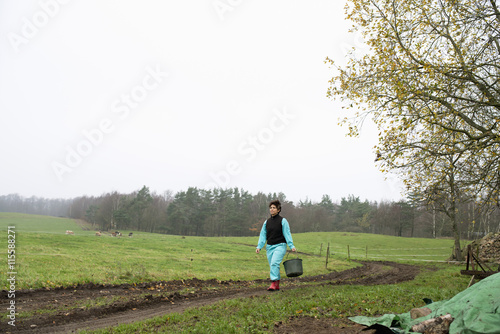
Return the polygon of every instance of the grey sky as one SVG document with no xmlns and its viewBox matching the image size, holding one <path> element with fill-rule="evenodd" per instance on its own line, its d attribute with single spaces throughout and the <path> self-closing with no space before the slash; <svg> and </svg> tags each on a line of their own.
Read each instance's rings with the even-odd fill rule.
<svg viewBox="0 0 500 334">
<path fill-rule="evenodd" d="M 346 33 L 350 24 L 344 20 L 344 2 L 339 0 L 319 1 L 286 1 L 198 0 L 193 1 L 67 0 L 13 1 L 0 1 L 0 74 L 0 107 L 2 111 L 2 162 L 0 166 L 0 194 L 18 193 L 24 196 L 62 197 L 66 198 L 84 195 L 99 195 L 110 191 L 131 192 L 145 185 L 156 192 L 185 190 L 189 187 L 239 187 L 252 192 L 283 192 L 293 201 L 307 198 L 318 202 L 325 193 L 338 200 L 351 194 L 370 200 L 396 200 L 400 198 L 399 184 L 394 177 L 386 178 L 374 165 L 373 147 L 376 143 L 376 131 L 368 126 L 363 129 L 361 139 L 345 138 L 346 129 L 336 125 L 342 113 L 339 103 L 326 99 L 326 91 L 333 72 L 323 61 L 327 56 L 343 64 L 348 48 L 361 46 L 358 36 Z"/>
</svg>

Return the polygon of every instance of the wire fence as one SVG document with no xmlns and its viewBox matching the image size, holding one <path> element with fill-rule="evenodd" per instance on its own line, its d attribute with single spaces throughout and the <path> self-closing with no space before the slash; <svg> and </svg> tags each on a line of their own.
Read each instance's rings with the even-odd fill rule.
<svg viewBox="0 0 500 334">
<path fill-rule="evenodd" d="M 326 248 L 326 253 L 322 243 L 320 249 L 320 256 L 326 256 L 326 265 L 330 256 L 345 257 L 349 260 L 354 259 L 397 260 L 406 261 L 439 262 L 447 263 L 454 262 L 448 260 L 452 251 L 451 247 L 409 248 L 371 248 L 367 246 L 365 247 L 352 247 L 348 245 L 340 247 L 331 248 L 329 243 Z"/>
</svg>

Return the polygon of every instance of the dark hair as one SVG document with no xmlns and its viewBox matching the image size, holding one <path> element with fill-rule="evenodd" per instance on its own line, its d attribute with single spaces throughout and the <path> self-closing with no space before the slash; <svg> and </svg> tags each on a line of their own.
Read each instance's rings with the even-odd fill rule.
<svg viewBox="0 0 500 334">
<path fill-rule="evenodd" d="M 279 213 L 281 210 L 281 204 L 279 200 L 274 200 L 270 202 L 269 207 L 272 207 L 270 206 L 275 205 Z"/>
</svg>

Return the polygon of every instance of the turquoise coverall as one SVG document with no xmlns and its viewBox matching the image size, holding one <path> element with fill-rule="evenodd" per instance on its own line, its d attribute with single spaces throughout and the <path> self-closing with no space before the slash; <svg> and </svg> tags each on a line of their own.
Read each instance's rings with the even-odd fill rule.
<svg viewBox="0 0 500 334">
<path fill-rule="evenodd" d="M 270 277 L 271 281 L 280 280 L 280 265 L 286 253 L 287 245 L 291 249 L 295 248 L 293 242 L 288 221 L 283 217 L 281 222 L 283 235 L 285 237 L 286 243 L 281 243 L 273 245 L 266 245 L 266 253 L 270 268 Z M 259 249 L 263 248 L 267 240 L 267 231 L 266 226 L 267 220 L 265 221 L 261 230 L 257 247 Z"/>
</svg>

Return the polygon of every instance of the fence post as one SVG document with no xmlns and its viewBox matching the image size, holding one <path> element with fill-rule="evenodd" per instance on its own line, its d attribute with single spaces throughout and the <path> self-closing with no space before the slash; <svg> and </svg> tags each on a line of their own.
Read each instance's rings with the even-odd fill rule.
<svg viewBox="0 0 500 334">
<path fill-rule="evenodd" d="M 349 245 L 347 245 L 348 257 L 348 261 L 350 261 L 350 252 Z"/>
<path fill-rule="evenodd" d="M 330 244 L 328 242 L 327 252 L 326 256 L 325 269 L 327 269 L 329 254 L 329 248 Z"/>
</svg>

